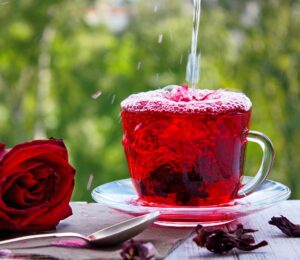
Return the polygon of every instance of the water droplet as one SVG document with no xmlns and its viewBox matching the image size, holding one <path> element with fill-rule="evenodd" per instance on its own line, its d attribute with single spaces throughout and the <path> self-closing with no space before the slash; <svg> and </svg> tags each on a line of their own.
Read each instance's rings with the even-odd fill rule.
<svg viewBox="0 0 300 260">
<path fill-rule="evenodd" d="M 180 66 L 183 62 L 183 55 L 181 53 L 180 62 Z"/>
<path fill-rule="evenodd" d="M 137 65 L 137 70 L 140 70 L 142 65 L 142 62 L 140 60 Z"/>
<path fill-rule="evenodd" d="M 142 125 L 142 123 L 140 123 L 136 125 L 134 129 L 134 131 L 136 131 L 140 129 Z"/>
<path fill-rule="evenodd" d="M 94 177 L 94 176 L 95 175 L 91 174 L 88 181 L 87 186 L 87 187 L 88 192 L 91 188 Z"/>
<path fill-rule="evenodd" d="M 114 104 L 116 97 L 116 95 L 114 94 L 111 101 L 111 104 Z"/>
<path fill-rule="evenodd" d="M 161 34 L 163 33 L 159 34 L 158 38 L 158 42 L 160 45 L 163 41 L 163 34 Z"/>
<path fill-rule="evenodd" d="M 118 123 L 119 124 L 120 124 L 122 120 L 121 113 L 120 111 L 118 114 L 118 119 L 117 117 Z"/>
<path fill-rule="evenodd" d="M 100 91 L 95 92 L 92 96 L 91 95 L 92 99 L 98 99 L 102 94 L 102 92 Z"/>
<path fill-rule="evenodd" d="M 156 75 L 156 81 L 159 81 L 160 76 L 158 72 Z"/>
<path fill-rule="evenodd" d="M 170 41 L 173 41 L 173 33 L 170 29 L 169 32 Z"/>
</svg>

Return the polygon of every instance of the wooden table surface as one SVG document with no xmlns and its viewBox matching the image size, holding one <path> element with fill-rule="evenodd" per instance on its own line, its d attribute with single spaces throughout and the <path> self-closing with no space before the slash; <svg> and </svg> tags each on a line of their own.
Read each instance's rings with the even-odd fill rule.
<svg viewBox="0 0 300 260">
<path fill-rule="evenodd" d="M 195 243 L 193 243 L 192 238 L 189 239 L 182 244 L 166 258 L 167 260 L 196 259 L 217 259 L 219 260 L 224 259 L 228 260 L 235 259 L 243 260 L 258 259 L 282 260 L 287 259 L 291 259 L 300 260 L 300 238 L 291 238 L 287 237 L 277 228 L 267 223 L 274 216 L 284 215 L 289 219 L 296 224 L 300 224 L 300 201 L 293 201 L 289 200 L 281 203 L 280 204 L 269 209 L 267 209 L 259 213 L 240 219 L 235 222 L 228 225 L 225 227 L 232 229 L 237 223 L 241 223 L 246 227 L 260 230 L 254 234 L 255 239 L 258 243 L 263 240 L 267 240 L 269 244 L 268 246 L 260 248 L 251 252 L 244 252 L 237 250 L 235 250 L 226 255 L 220 256 L 212 253 L 205 249 L 197 247 Z"/>
<path fill-rule="evenodd" d="M 196 259 L 272 259 L 300 259 L 300 238 L 288 238 L 275 227 L 268 224 L 272 216 L 277 216 L 284 215 L 295 223 L 300 224 L 300 201 L 286 201 L 276 206 L 253 215 L 240 219 L 223 227 L 226 229 L 233 229 L 237 223 L 241 223 L 247 228 L 252 228 L 260 230 L 254 234 L 255 239 L 258 243 L 263 240 L 267 240 L 269 245 L 251 252 L 243 252 L 238 250 L 234 250 L 227 254 L 222 256 L 213 254 L 204 248 L 200 248 L 192 241 L 193 235 L 192 233 L 193 229 L 185 228 L 171 228 L 161 227 L 154 225 L 145 231 L 136 238 L 152 242 L 158 252 L 158 256 L 162 259 L 173 260 Z M 96 249 L 92 248 L 70 248 L 58 247 L 51 245 L 55 239 L 47 239 L 42 241 L 31 241 L 14 244 L 10 246 L 0 246 L 0 258 L 2 260 L 1 253 L 8 249 L 14 254 L 21 255 L 19 254 L 27 255 L 34 254 L 43 256 L 43 259 L 50 259 L 49 256 L 58 259 L 120 259 L 120 247 Z M 131 217 L 127 215 L 98 204 L 76 203 L 71 203 L 74 212 L 73 216 L 61 222 L 57 229 L 57 232 L 68 231 L 73 231 L 88 234 L 107 226 Z"/>
</svg>

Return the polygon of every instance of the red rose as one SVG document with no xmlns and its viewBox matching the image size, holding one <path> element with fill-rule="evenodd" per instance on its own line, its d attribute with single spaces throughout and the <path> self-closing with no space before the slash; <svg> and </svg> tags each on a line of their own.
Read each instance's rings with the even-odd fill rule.
<svg viewBox="0 0 300 260">
<path fill-rule="evenodd" d="M 4 150 L 5 145 L 0 144 L 0 230 L 13 231 L 26 231 L 49 230 L 55 228 L 59 221 L 71 215 L 72 211 L 69 205 L 70 200 L 74 186 L 74 179 L 75 171 L 68 161 L 68 153 L 62 140 L 54 139 L 48 140 L 38 140 L 17 145 L 10 150 Z"/>
</svg>

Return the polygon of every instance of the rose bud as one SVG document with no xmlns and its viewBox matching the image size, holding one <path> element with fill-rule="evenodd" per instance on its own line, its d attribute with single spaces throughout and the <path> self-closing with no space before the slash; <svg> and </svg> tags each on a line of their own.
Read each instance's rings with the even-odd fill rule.
<svg viewBox="0 0 300 260">
<path fill-rule="evenodd" d="M 4 145 L 0 143 L 0 231 L 34 231 L 54 229 L 59 221 L 71 215 L 72 211 L 69 205 L 70 200 L 74 186 L 74 179 L 75 171 L 68 161 L 68 152 L 62 140 L 56 139 L 38 140 L 17 145 L 11 149 L 4 150 Z"/>
</svg>

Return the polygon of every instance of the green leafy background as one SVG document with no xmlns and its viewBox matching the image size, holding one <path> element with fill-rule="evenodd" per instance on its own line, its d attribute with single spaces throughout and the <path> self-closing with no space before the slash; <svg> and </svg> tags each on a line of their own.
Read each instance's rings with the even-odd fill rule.
<svg viewBox="0 0 300 260">
<path fill-rule="evenodd" d="M 126 162 L 121 144 L 122 132 L 119 116 L 119 102 L 132 93 L 151 90 L 171 84 L 182 84 L 185 80 L 186 61 L 190 45 L 192 18 L 191 4 L 183 0 L 121 1 L 122 9 L 128 11 L 129 23 L 125 29 L 116 32 L 103 23 L 92 25 L 86 21 L 87 13 L 100 3 L 115 4 L 115 1 L 67 0 L 62 1 L 14 0 L 0 0 L 0 140 L 10 146 L 36 138 L 52 137 L 63 138 L 68 146 L 71 162 L 77 170 L 76 185 L 73 200 L 91 200 L 87 184 L 91 174 L 95 177 L 91 188 L 109 181 L 128 177 Z M 299 150 L 300 144 L 300 85 L 300 0 L 228 0 L 216 1 L 204 0 L 199 45 L 202 55 L 202 67 L 200 88 L 226 88 L 244 91 L 253 101 L 252 129 L 262 131 L 272 139 L 276 150 L 276 160 L 270 178 L 284 183 L 292 188 L 294 198 L 300 198 Z M 247 154 L 246 175 L 254 175 L 260 163 L 261 155 L 260 149 L 250 143 Z M 102 94 L 97 100 L 90 97 L 99 90 Z M 159 44 L 158 37 L 163 34 L 163 41 Z"/>
</svg>

